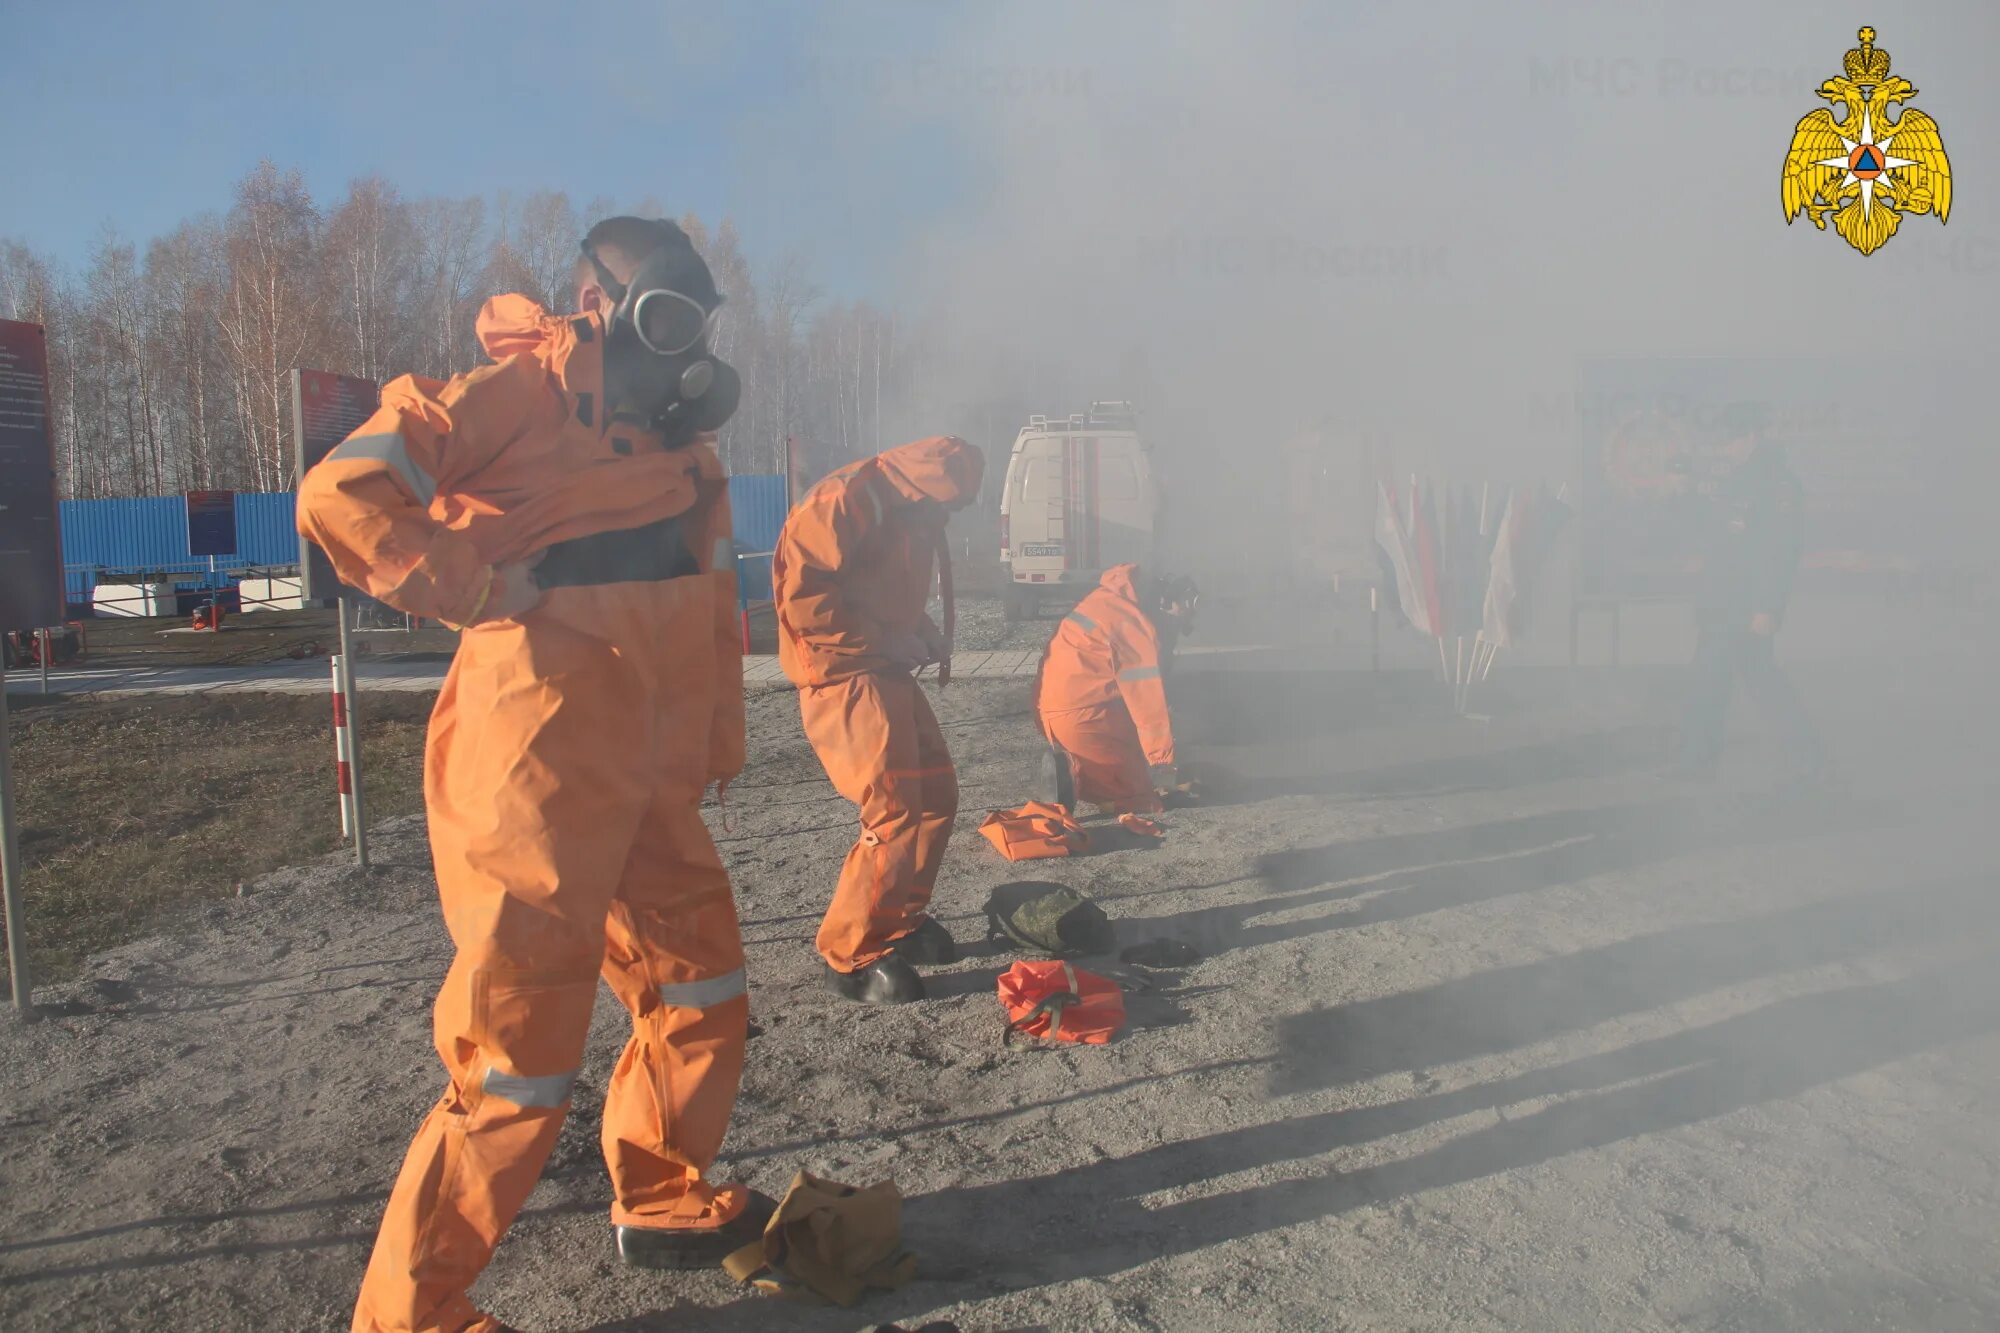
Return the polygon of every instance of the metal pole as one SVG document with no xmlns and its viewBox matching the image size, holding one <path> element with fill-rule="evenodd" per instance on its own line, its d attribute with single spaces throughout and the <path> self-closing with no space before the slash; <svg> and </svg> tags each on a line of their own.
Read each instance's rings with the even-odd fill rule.
<svg viewBox="0 0 2000 1333">
<path fill-rule="evenodd" d="M 342 595 L 337 602 L 337 613 L 339 620 L 339 642 L 342 660 L 342 682 L 351 751 L 352 800 L 354 815 L 354 843 L 357 866 L 364 871 L 369 870 L 364 793 L 364 766 L 362 760 L 362 735 L 354 685 L 353 654 L 350 633 L 349 599 Z"/>
<path fill-rule="evenodd" d="M 6 700 L 4 659 L 0 657 L 0 898 L 4 898 L 4 911 L 12 1000 L 17 1011 L 26 1016 L 32 1011 L 27 963 L 27 949 L 21 896 L 22 892 L 10 751 L 10 727 Z"/>
<path fill-rule="evenodd" d="M 45 695 L 49 693 L 49 666 L 52 643 L 50 629 L 43 627 L 37 631 L 39 647 L 41 693 Z"/>
<path fill-rule="evenodd" d="M 1380 632 L 1379 587 L 1371 586 L 1369 591 L 1371 654 L 1371 671 L 1380 671 Z"/>
</svg>

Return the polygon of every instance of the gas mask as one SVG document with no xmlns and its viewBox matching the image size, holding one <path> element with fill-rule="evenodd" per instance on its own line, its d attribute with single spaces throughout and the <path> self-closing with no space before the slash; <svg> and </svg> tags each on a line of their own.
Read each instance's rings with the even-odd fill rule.
<svg viewBox="0 0 2000 1333">
<path fill-rule="evenodd" d="M 1191 577 L 1142 576 L 1144 582 L 1139 590 L 1142 602 L 1164 641 L 1177 640 L 1192 633 L 1200 591 Z"/>
<path fill-rule="evenodd" d="M 605 393 L 614 416 L 637 421 L 661 435 L 669 448 L 682 446 L 697 433 L 719 429 L 736 410 L 742 390 L 737 372 L 710 352 L 708 345 L 722 303 L 708 268 L 676 225 L 661 221 L 661 244 L 642 262 L 629 283 L 618 283 L 587 242 L 581 247 L 615 308 L 608 319 L 603 367 Z"/>
</svg>

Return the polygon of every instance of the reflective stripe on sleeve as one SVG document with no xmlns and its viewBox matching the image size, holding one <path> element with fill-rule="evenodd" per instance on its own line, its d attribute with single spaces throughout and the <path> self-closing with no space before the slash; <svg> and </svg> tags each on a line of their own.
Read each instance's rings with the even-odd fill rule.
<svg viewBox="0 0 2000 1333">
<path fill-rule="evenodd" d="M 482 1079 L 481 1088 L 484 1093 L 497 1096 L 525 1108 L 558 1108 L 567 1103 L 576 1071 L 546 1076 L 527 1076 L 508 1074 L 489 1066 Z"/>
<path fill-rule="evenodd" d="M 745 971 L 740 968 L 732 972 L 718 977 L 679 983 L 662 984 L 658 989 L 663 1004 L 676 1008 L 706 1009 L 747 994 Z"/>
<path fill-rule="evenodd" d="M 1122 681 L 1138 681 L 1161 678 L 1162 672 L 1159 665 L 1125 668 L 1118 673 L 1118 679 Z"/>
<path fill-rule="evenodd" d="M 399 434 L 391 432 L 350 438 L 339 445 L 326 456 L 330 459 L 353 460 L 372 460 L 384 462 L 397 473 L 421 503 L 428 505 L 436 493 L 436 482 L 417 466 L 409 454 L 406 443 Z"/>
<path fill-rule="evenodd" d="M 1089 632 L 1095 633 L 1099 629 L 1093 620 L 1077 611 L 1071 611 L 1063 618 L 1067 621 L 1074 623 Z"/>
</svg>

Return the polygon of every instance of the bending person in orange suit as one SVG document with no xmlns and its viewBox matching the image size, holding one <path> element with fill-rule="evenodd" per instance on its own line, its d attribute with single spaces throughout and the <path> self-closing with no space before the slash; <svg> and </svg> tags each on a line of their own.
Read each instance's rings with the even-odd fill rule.
<svg viewBox="0 0 2000 1333">
<path fill-rule="evenodd" d="M 1164 589 L 1143 575 L 1137 565 L 1125 564 L 1108 569 L 1095 589 L 1061 621 L 1044 654 L 1037 681 L 1036 704 L 1041 727 L 1052 746 L 1048 790 L 1037 795 L 1067 807 L 1081 800 L 1118 813 L 1154 813 L 1164 808 L 1159 792 L 1175 784 L 1175 743 L 1163 676 L 1166 654 L 1184 611 L 1182 602 L 1163 598 Z"/>
<path fill-rule="evenodd" d="M 673 224 L 615 217 L 591 229 L 578 270 L 580 315 L 556 318 L 520 295 L 487 302 L 477 332 L 495 363 L 444 383 L 407 376 L 386 385 L 378 412 L 302 479 L 298 521 L 348 583 L 406 612 L 465 627 L 430 725 L 424 787 L 441 903 L 457 952 L 435 1004 L 435 1038 L 450 1081 L 415 1136 L 385 1211 L 353 1320 L 356 1332 L 493 1333 L 504 1328 L 466 1294 L 537 1181 L 571 1101 L 600 975 L 632 1014 L 633 1033 L 606 1086 L 602 1138 L 611 1177 L 616 1248 L 627 1263 L 655 1267 L 705 1266 L 761 1233 L 771 1201 L 704 1176 L 721 1144 L 737 1092 L 748 1020 L 743 955 L 729 880 L 698 811 L 707 784 L 727 785 L 744 764 L 744 719 L 729 506 L 712 434 L 736 405 L 736 373 L 707 353 L 706 334 L 719 299 L 706 266 Z"/>
<path fill-rule="evenodd" d="M 781 666 L 798 689 L 805 732 L 839 793 L 860 807 L 861 834 L 847 858 L 817 941 L 832 989 L 849 998 L 873 1004 L 923 999 L 924 986 L 913 965 L 954 962 L 956 943 L 926 912 L 957 809 L 958 785 L 943 734 L 913 673 L 932 662 L 948 680 L 952 600 L 945 526 L 950 513 L 973 503 L 982 478 L 983 455 L 962 439 L 937 436 L 893 449 L 833 473 L 810 490 L 784 525 L 773 560 Z M 943 632 L 925 614 L 934 564 L 943 589 L 947 626 Z"/>
</svg>

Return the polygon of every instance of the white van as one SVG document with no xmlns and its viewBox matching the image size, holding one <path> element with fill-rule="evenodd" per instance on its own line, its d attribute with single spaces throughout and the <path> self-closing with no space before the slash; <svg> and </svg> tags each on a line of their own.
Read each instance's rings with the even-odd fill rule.
<svg viewBox="0 0 2000 1333">
<path fill-rule="evenodd" d="M 1088 413 L 1059 418 L 1032 416 L 1013 444 L 1001 501 L 1001 563 L 1007 575 L 1004 592 L 1007 619 L 1031 618 L 1043 600 L 1073 603 L 1095 586 L 1105 569 L 1123 563 L 1151 560 L 1158 499 L 1148 455 L 1138 436 L 1136 413 L 1129 402 L 1096 402 Z"/>
</svg>

